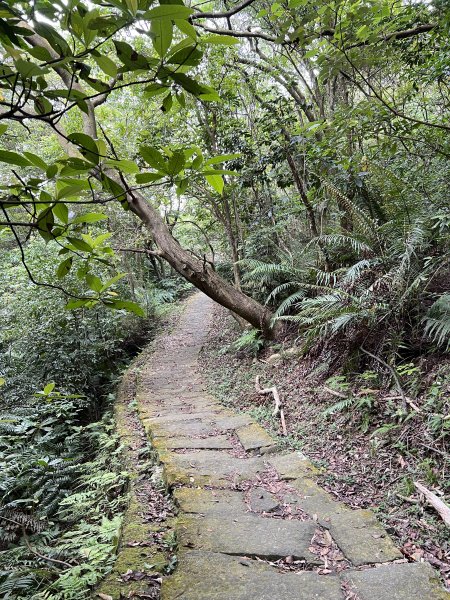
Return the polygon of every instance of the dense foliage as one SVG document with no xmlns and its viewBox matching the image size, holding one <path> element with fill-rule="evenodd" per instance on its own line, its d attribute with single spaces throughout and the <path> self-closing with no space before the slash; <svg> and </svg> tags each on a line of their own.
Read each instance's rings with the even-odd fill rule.
<svg viewBox="0 0 450 600">
<path fill-rule="evenodd" d="M 4 591 L 15 597 L 47 590 L 56 597 L 80 597 L 107 566 L 116 533 L 117 492 L 124 486 L 112 437 L 104 454 L 108 424 L 105 399 L 118 366 L 146 335 L 142 317 L 152 317 L 156 305 L 175 299 L 182 287 L 179 275 L 231 310 L 240 323 L 253 325 L 234 346 L 259 351 L 265 338 L 292 334 L 324 376 L 345 371 L 381 370 L 388 379 L 399 366 L 426 354 L 442 357 L 450 348 L 450 213 L 448 172 L 450 119 L 450 11 L 445 0 L 247 0 L 238 4 L 160 0 L 22 1 L 0 0 L 0 200 L 1 294 L 0 373 L 2 386 L 0 460 L 5 466 L 0 485 L 4 551 L 0 555 Z M 441 404 L 429 410 L 439 414 L 438 436 L 447 435 L 449 421 Z M 87 502 L 85 517 L 76 513 L 76 502 Z M 98 489 L 109 489 L 100 512 Z M 16 556 L 23 567 L 10 573 Z M 77 536 L 86 541 L 80 558 Z M 99 547 L 88 550 L 94 537 Z"/>
</svg>

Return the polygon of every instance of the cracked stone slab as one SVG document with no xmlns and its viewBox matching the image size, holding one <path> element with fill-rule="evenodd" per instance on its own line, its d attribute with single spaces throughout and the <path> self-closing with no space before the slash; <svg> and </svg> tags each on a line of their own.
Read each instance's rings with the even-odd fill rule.
<svg viewBox="0 0 450 600">
<path fill-rule="evenodd" d="M 246 559 L 219 554 L 191 551 L 182 555 L 180 564 L 175 573 L 162 581 L 161 600 L 344 600 L 338 578 L 334 576 L 321 576 L 311 572 L 281 574 L 267 564 Z"/>
<path fill-rule="evenodd" d="M 276 497 L 271 494 L 261 487 L 256 487 L 251 490 L 249 494 L 248 498 L 252 511 L 257 512 L 264 512 L 268 513 L 275 510 L 279 508 L 280 504 Z"/>
<path fill-rule="evenodd" d="M 209 424 L 219 415 L 220 417 L 220 412 L 215 412 L 209 409 L 204 411 L 180 412 L 176 412 L 172 411 L 165 415 L 148 417 L 146 420 L 149 424 L 162 425 L 166 423 L 173 423 L 194 420 L 200 420 Z"/>
<path fill-rule="evenodd" d="M 210 425 L 199 420 L 188 420 L 180 422 L 171 422 L 154 424 L 145 419 L 144 418 L 143 423 L 146 433 L 153 437 L 186 437 L 195 436 L 212 435 L 215 433 L 215 429 Z"/>
<path fill-rule="evenodd" d="M 201 438 L 186 437 L 158 438 L 154 439 L 154 446 L 157 448 L 180 449 L 227 449 L 231 449 L 234 447 L 225 435 L 218 435 L 216 436 L 212 436 Z"/>
<path fill-rule="evenodd" d="M 243 494 L 240 492 L 228 490 L 215 490 L 199 488 L 179 488 L 174 491 L 173 496 L 181 511 L 185 513 L 189 513 L 209 515 L 215 515 L 244 514 L 248 512 L 247 504 L 245 504 Z"/>
<path fill-rule="evenodd" d="M 297 500 L 298 506 L 305 512 L 310 515 L 316 515 L 319 523 L 328 528 L 332 517 L 350 509 L 336 500 L 312 479 L 308 477 L 304 477 L 289 481 L 289 485 L 301 494 Z"/>
<path fill-rule="evenodd" d="M 306 521 L 274 519 L 251 515 L 229 515 L 220 517 L 218 516 L 190 518 L 185 521 L 181 520 L 177 526 L 177 532 L 181 547 L 241 556 L 256 556 L 262 558 L 275 560 L 289 556 L 299 560 L 305 560 L 310 564 L 320 564 L 316 555 L 312 554 L 309 549 L 316 527 L 314 521 Z"/>
<path fill-rule="evenodd" d="M 198 452 L 180 454 L 170 453 L 160 453 L 160 459 L 164 466 L 165 477 L 168 485 L 173 485 L 174 483 L 189 484 L 200 486 L 211 485 L 209 486 L 232 488 L 240 481 L 247 479 L 252 479 L 260 472 L 264 471 L 265 467 L 263 460 L 259 457 L 252 457 L 244 459 L 239 459 L 223 452 L 212 450 L 202 450 Z"/>
<path fill-rule="evenodd" d="M 276 469 L 282 479 L 289 480 L 312 475 L 319 472 L 303 454 L 299 452 L 291 452 L 293 453 L 267 457 L 267 462 Z"/>
<path fill-rule="evenodd" d="M 363 509 L 359 510 L 347 510 L 331 517 L 329 530 L 341 550 L 354 566 L 388 562 L 402 558 L 401 552 L 397 549 L 392 540 L 371 511 Z"/>
<path fill-rule="evenodd" d="M 220 417 L 215 419 L 214 422 L 215 426 L 219 429 L 224 430 L 236 429 L 249 424 L 253 422 L 251 417 L 241 414 L 231 414 L 228 416 Z"/>
<path fill-rule="evenodd" d="M 274 445 L 274 441 L 270 435 L 259 425 L 255 423 L 248 424 L 235 430 L 240 442 L 246 451 L 258 449 Z"/>
<path fill-rule="evenodd" d="M 450 593 L 445 591 L 441 585 L 435 572 L 429 563 L 404 563 L 400 564 L 384 565 L 376 568 L 359 571 L 349 571 L 342 575 L 343 579 L 352 583 L 359 600 L 450 600 Z"/>
</svg>

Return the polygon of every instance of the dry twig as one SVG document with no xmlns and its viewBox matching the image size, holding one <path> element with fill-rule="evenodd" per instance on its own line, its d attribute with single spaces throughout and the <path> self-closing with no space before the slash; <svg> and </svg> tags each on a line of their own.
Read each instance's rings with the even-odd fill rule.
<svg viewBox="0 0 450 600">
<path fill-rule="evenodd" d="M 281 422 L 282 430 L 284 435 L 287 435 L 287 429 L 285 419 L 284 412 L 279 394 L 276 386 L 272 386 L 271 388 L 262 388 L 260 384 L 260 378 L 258 374 L 255 380 L 255 389 L 259 394 L 264 395 L 272 394 L 274 399 L 275 406 L 271 416 L 276 416 L 279 414 Z"/>
<path fill-rule="evenodd" d="M 424 486 L 418 482 L 414 482 L 416 489 L 424 496 L 427 501 L 438 513 L 448 527 L 450 527 L 450 507 L 446 504 L 435 494 L 429 490 Z"/>
</svg>

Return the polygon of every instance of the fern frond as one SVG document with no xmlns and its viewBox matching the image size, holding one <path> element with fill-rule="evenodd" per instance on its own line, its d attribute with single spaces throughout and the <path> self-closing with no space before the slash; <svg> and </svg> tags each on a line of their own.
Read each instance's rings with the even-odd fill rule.
<svg viewBox="0 0 450 600">
<path fill-rule="evenodd" d="M 436 300 L 429 310 L 427 315 L 423 321 L 425 323 L 424 332 L 433 342 L 442 347 L 447 351 L 450 349 L 450 294 L 444 294 Z"/>
</svg>

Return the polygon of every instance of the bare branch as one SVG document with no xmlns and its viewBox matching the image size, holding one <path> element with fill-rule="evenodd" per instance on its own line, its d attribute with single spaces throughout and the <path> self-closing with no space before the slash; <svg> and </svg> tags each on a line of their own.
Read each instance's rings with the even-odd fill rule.
<svg viewBox="0 0 450 600">
<path fill-rule="evenodd" d="M 256 0 L 244 0 L 243 2 L 237 5 L 233 8 L 225 12 L 220 13 L 210 12 L 203 12 L 199 11 L 191 16 L 191 20 L 196 20 L 206 18 L 213 19 L 228 18 L 236 14 L 241 11 L 248 6 L 252 4 Z"/>
</svg>

